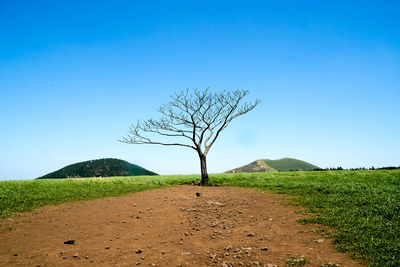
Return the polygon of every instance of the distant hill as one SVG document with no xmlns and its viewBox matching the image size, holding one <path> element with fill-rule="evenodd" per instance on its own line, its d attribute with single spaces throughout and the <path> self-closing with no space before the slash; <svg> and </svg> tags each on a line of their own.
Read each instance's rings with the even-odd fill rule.
<svg viewBox="0 0 400 267">
<path fill-rule="evenodd" d="M 247 165 L 228 171 L 225 173 L 248 172 L 267 172 L 288 171 L 295 171 L 299 170 L 306 171 L 317 169 L 320 168 L 316 166 L 307 162 L 296 159 L 290 158 L 283 158 L 281 159 L 275 160 L 263 159 L 257 160 Z"/>
<path fill-rule="evenodd" d="M 125 176 L 153 175 L 157 175 L 156 173 L 152 172 L 141 167 L 123 160 L 110 158 L 106 158 L 104 159 L 90 160 L 69 165 L 57 171 L 50 173 L 36 179 L 64 178 L 72 178 L 95 177 Z"/>
</svg>

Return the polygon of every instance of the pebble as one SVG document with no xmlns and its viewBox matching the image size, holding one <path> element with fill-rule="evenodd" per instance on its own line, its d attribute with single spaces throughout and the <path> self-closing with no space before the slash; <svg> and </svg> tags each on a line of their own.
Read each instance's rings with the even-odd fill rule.
<svg viewBox="0 0 400 267">
<path fill-rule="evenodd" d="M 64 241 L 64 244 L 75 244 L 75 240 L 69 239 L 71 240 Z"/>
</svg>

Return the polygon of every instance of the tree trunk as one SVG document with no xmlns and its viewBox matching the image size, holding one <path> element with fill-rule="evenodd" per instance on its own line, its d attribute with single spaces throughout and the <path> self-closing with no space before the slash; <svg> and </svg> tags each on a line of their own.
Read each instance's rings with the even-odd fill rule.
<svg viewBox="0 0 400 267">
<path fill-rule="evenodd" d="M 199 153 L 201 168 L 201 185 L 206 186 L 207 186 L 209 182 L 207 170 L 206 160 L 206 156 L 203 154 L 201 154 Z"/>
</svg>

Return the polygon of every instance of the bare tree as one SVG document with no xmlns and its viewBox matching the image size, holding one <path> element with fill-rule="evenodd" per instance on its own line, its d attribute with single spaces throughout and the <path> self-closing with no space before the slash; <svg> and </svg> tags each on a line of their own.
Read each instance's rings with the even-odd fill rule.
<svg viewBox="0 0 400 267">
<path fill-rule="evenodd" d="M 168 146 L 179 146 L 191 148 L 195 150 L 200 158 L 201 174 L 201 185 L 208 185 L 208 178 L 206 157 L 210 149 L 220 135 L 221 131 L 225 129 L 232 120 L 252 110 L 261 102 L 258 98 L 253 102 L 239 105 L 243 98 L 249 94 L 248 90 L 225 91 L 218 93 L 210 93 L 208 87 L 203 90 L 194 89 L 189 92 L 189 89 L 174 94 L 169 102 L 161 106 L 158 110 L 163 116 L 157 120 L 150 119 L 145 121 L 138 120 L 136 124 L 131 125 L 128 135 L 119 141 L 130 144 L 154 144 Z M 163 139 L 169 139 L 168 143 Z"/>
</svg>

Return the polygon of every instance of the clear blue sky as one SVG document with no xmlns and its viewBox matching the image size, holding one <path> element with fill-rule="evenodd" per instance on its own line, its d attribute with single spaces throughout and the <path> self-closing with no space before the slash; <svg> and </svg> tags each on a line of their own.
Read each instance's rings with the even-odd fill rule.
<svg viewBox="0 0 400 267">
<path fill-rule="evenodd" d="M 175 91 L 187 88 L 203 88 L 210 85 L 213 90 L 245 88 L 250 90 L 249 100 L 260 98 L 263 102 L 253 111 L 233 121 L 212 148 L 208 157 L 209 173 L 222 172 L 261 158 L 295 157 L 323 167 L 341 166 L 345 168 L 400 165 L 400 5 L 398 1 L 36 1 L 0 1 L 0 179 L 32 179 L 75 162 L 106 157 L 120 158 L 162 174 L 199 173 L 199 161 L 193 150 L 183 148 L 123 144 L 116 141 L 126 134 L 131 123 L 137 119 L 158 118 L 156 110 Z"/>
</svg>

